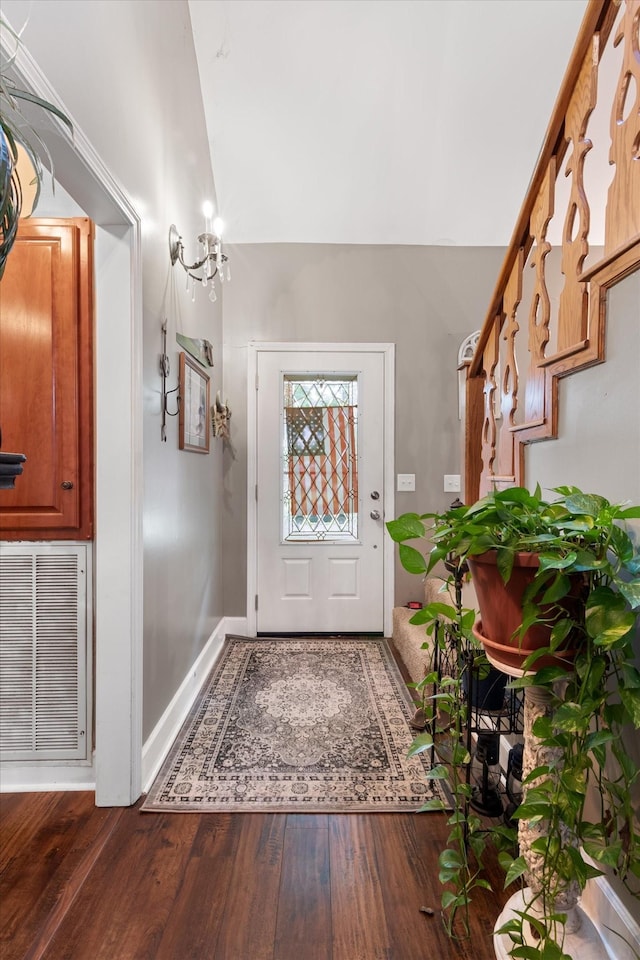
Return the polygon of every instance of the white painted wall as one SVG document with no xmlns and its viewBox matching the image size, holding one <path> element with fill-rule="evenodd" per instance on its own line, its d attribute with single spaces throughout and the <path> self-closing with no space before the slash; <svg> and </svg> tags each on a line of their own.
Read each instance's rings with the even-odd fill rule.
<svg viewBox="0 0 640 960">
<path fill-rule="evenodd" d="M 206 95 L 207 124 L 214 151 L 219 193 L 233 243 L 450 244 L 461 246 L 504 245 L 508 243 L 587 3 L 581 0 L 311 0 L 190 0 L 200 72 Z M 544 67 L 535 68 L 543 50 Z"/>
<path fill-rule="evenodd" d="M 94 0 L 90 3 L 6 0 L 2 12 L 16 28 L 29 18 L 22 41 L 137 211 L 142 220 L 142 273 L 143 405 L 141 429 L 144 484 L 142 520 L 144 540 L 144 737 L 151 731 L 222 616 L 221 533 L 222 458 L 220 444 L 213 443 L 209 457 L 178 451 L 177 418 L 169 418 L 167 444 L 160 441 L 160 381 L 157 361 L 161 350 L 161 322 L 168 318 L 171 388 L 177 384 L 176 331 L 213 341 L 216 360 L 212 380 L 213 391 L 222 383 L 221 308 L 200 291 L 194 304 L 185 290 L 183 270 L 171 267 L 168 250 L 168 226 L 174 221 L 185 238 L 187 255 L 195 253 L 195 238 L 204 225 L 200 207 L 206 198 L 216 201 L 187 0 L 163 0 L 161 14 L 136 0 Z M 97 376 L 109 379 L 113 395 L 113 418 L 102 430 L 123 430 L 118 401 L 124 387 L 119 369 L 116 334 L 112 363 Z M 73 198 L 74 185 L 60 168 L 55 172 Z M 96 317 L 98 336 L 109 337 L 100 314 Z M 109 531 L 97 529 L 98 543 Z M 102 226 L 108 226 L 109 214 L 106 210 Z"/>
</svg>

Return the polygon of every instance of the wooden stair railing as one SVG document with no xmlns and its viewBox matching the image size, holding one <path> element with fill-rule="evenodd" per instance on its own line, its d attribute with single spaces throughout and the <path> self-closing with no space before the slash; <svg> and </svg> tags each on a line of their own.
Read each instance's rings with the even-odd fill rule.
<svg viewBox="0 0 640 960">
<path fill-rule="evenodd" d="M 558 436 L 558 379 L 604 360 L 607 290 L 640 266 L 640 0 L 590 0 L 552 115 L 534 173 L 493 293 L 474 356 L 467 368 L 465 444 L 465 501 L 470 504 L 493 488 L 525 483 L 525 444 Z M 604 211 L 591 206 L 586 174 L 597 135 L 591 132 L 596 109 L 608 120 L 607 195 L 600 183 Z M 597 100 L 600 74 L 616 79 L 612 104 Z M 604 246 L 590 246 L 590 226 L 597 212 L 604 223 Z M 561 239 L 554 248 L 547 235 L 556 214 L 562 218 Z M 600 258 L 592 265 L 585 264 L 589 255 Z M 561 287 L 552 297 L 551 287 Z"/>
</svg>

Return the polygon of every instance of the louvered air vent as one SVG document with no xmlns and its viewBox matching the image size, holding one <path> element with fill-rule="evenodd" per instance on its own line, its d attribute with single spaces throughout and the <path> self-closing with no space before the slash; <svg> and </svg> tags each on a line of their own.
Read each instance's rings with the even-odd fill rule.
<svg viewBox="0 0 640 960">
<path fill-rule="evenodd" d="M 87 547 L 2 544 L 0 548 L 0 759 L 5 760 L 62 759 L 84 759 L 87 754 L 86 635 Z"/>
</svg>

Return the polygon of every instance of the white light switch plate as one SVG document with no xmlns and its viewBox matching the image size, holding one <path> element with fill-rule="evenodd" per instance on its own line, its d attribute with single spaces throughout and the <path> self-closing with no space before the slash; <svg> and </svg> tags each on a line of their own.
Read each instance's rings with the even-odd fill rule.
<svg viewBox="0 0 640 960">
<path fill-rule="evenodd" d="M 460 475 L 444 475 L 444 492 L 460 492 L 461 488 L 461 480 Z"/>
<path fill-rule="evenodd" d="M 411 492 L 415 491 L 415 474 L 397 474 L 397 492 Z"/>
</svg>

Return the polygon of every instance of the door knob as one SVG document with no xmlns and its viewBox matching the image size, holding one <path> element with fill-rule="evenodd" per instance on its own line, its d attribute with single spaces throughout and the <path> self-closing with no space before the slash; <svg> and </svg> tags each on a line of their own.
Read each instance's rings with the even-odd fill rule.
<svg viewBox="0 0 640 960">
<path fill-rule="evenodd" d="M 379 520 L 380 518 L 380 512 L 377 510 L 372 510 L 370 514 L 371 519 L 375 520 Z"/>
<path fill-rule="evenodd" d="M 69 490 L 73 488 L 73 483 L 74 482 L 66 480 L 68 481 L 62 481 L 61 483 L 61 487 L 66 490 Z"/>
<path fill-rule="evenodd" d="M 377 490 L 373 490 L 370 495 L 372 500 L 378 500 L 380 496 L 379 492 Z"/>
</svg>

